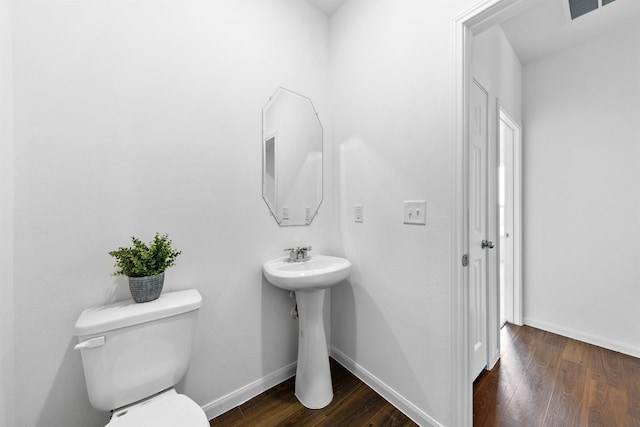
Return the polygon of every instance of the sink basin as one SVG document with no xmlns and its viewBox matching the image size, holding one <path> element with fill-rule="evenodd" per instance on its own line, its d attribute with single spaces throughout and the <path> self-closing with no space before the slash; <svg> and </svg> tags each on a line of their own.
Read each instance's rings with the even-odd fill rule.
<svg viewBox="0 0 640 427">
<path fill-rule="evenodd" d="M 288 257 L 280 258 L 268 261 L 263 264 L 263 271 L 265 276 L 270 283 L 278 287 L 288 290 L 296 291 L 310 289 L 324 289 L 334 285 L 347 278 L 350 273 L 351 267 L 351 263 L 347 260 L 343 258 L 323 255 L 312 255 L 308 260 L 299 262 L 288 262 Z"/>
</svg>

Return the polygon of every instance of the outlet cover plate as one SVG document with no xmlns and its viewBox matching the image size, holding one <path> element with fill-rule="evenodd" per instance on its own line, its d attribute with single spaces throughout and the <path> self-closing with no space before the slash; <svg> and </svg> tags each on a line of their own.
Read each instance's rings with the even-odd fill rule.
<svg viewBox="0 0 640 427">
<path fill-rule="evenodd" d="M 356 204 L 354 207 L 354 219 L 356 223 L 363 223 L 363 205 L 361 204 Z"/>
</svg>

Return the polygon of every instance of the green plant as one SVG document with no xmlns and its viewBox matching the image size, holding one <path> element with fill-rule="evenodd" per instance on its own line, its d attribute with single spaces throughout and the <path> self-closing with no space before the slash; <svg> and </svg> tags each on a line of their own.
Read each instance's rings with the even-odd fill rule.
<svg viewBox="0 0 640 427">
<path fill-rule="evenodd" d="M 168 234 L 161 235 L 157 232 L 154 238 L 148 245 L 144 243 L 136 237 L 132 237 L 132 246 L 128 247 L 122 247 L 108 253 L 116 259 L 114 276 L 123 275 L 131 277 L 140 277 L 157 275 L 163 272 L 169 267 L 174 266 L 176 257 L 182 253 L 172 248 L 172 242 L 169 238 Z"/>
</svg>

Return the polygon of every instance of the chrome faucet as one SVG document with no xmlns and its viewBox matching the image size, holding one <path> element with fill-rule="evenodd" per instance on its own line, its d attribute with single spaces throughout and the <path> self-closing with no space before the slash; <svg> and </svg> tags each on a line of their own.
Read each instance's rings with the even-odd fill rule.
<svg viewBox="0 0 640 427">
<path fill-rule="evenodd" d="M 308 251 L 312 250 L 311 246 L 305 247 L 307 246 L 303 247 L 289 248 L 283 251 L 289 251 L 289 257 L 288 262 L 300 262 L 305 261 L 309 259 Z"/>
</svg>

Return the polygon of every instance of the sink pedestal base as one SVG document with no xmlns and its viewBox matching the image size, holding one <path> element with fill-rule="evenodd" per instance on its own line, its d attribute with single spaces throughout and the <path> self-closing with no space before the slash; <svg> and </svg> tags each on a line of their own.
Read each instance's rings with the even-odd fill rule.
<svg viewBox="0 0 640 427">
<path fill-rule="evenodd" d="M 325 289 L 296 290 L 296 297 L 299 320 L 299 331 L 298 358 L 295 385 L 295 395 L 304 406 L 310 409 L 319 409 L 328 405 L 333 399 L 332 383 L 329 362 L 329 358 L 323 319 L 323 306 L 325 293 Z"/>
</svg>

